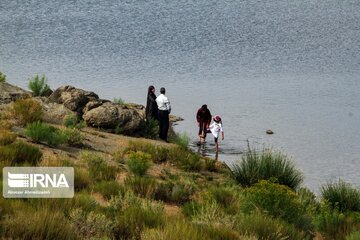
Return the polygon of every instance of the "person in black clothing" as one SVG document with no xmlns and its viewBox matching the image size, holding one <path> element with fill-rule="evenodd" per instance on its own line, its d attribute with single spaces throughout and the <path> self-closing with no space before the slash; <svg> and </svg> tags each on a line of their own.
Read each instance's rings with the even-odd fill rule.
<svg viewBox="0 0 360 240">
<path fill-rule="evenodd" d="M 207 130 L 208 129 L 211 122 L 211 114 L 205 103 L 197 112 L 196 117 L 198 123 L 199 129 L 198 133 L 199 139 L 198 144 L 201 144 L 201 138 L 205 139 L 203 140 L 205 141 Z"/>
<path fill-rule="evenodd" d="M 155 87 L 151 85 L 148 89 L 147 101 L 146 108 L 146 118 L 147 120 L 152 119 L 158 120 L 158 107 L 156 102 Z"/>
</svg>

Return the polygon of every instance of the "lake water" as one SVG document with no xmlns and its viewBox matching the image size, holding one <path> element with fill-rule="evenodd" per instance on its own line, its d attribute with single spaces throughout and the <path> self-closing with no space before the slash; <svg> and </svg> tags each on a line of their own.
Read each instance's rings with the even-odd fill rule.
<svg viewBox="0 0 360 240">
<path fill-rule="evenodd" d="M 225 141 L 220 142 L 220 159 L 230 163 L 240 158 L 240 153 L 246 149 L 247 140 L 254 146 L 269 146 L 286 152 L 305 175 L 305 185 L 317 192 L 321 184 L 341 178 L 359 186 L 360 182 L 360 15 L 360 2 L 356 0 L 271 0 L 267 1 L 253 0 L 180 0 L 176 1 L 158 0 L 99 1 L 81 0 L 76 1 L 2 0 L 0 4 L 0 70 L 6 73 L 9 82 L 26 88 L 28 80 L 37 73 L 46 75 L 52 88 L 67 84 L 94 91 L 104 98 L 112 99 L 120 97 L 126 101 L 145 104 L 147 88 L 151 83 L 158 88 L 165 86 L 175 114 L 186 119 L 175 128 L 180 132 L 187 132 L 195 142 L 197 128 L 195 118 L 196 111 L 202 104 L 207 103 L 212 113 L 221 115 L 224 123 Z M 213 156 L 213 147 L 209 138 L 205 152 Z M 275 135 L 265 135 L 268 128 L 274 131 Z"/>
</svg>

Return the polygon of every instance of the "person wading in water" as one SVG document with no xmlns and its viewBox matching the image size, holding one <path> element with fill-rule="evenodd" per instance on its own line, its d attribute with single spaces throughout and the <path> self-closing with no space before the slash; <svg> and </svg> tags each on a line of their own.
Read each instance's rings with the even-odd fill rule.
<svg viewBox="0 0 360 240">
<path fill-rule="evenodd" d="M 197 112 L 196 117 L 198 124 L 199 128 L 198 135 L 198 143 L 196 144 L 200 145 L 201 144 L 201 140 L 202 138 L 204 142 L 206 138 L 207 131 L 211 122 L 211 117 L 212 117 L 209 109 L 208 109 L 206 104 L 204 104 Z"/>
</svg>

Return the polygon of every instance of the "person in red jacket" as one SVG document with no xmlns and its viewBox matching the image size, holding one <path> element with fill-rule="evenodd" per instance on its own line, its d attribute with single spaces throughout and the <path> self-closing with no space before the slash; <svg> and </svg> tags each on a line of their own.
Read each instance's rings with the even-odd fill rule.
<svg viewBox="0 0 360 240">
<path fill-rule="evenodd" d="M 200 109 L 199 108 L 196 115 L 197 123 L 198 121 L 199 131 L 198 133 L 199 139 L 198 143 L 200 146 L 201 142 L 202 137 L 204 140 L 205 141 L 207 130 L 208 129 L 211 122 L 212 117 L 210 112 L 205 103 Z"/>
</svg>

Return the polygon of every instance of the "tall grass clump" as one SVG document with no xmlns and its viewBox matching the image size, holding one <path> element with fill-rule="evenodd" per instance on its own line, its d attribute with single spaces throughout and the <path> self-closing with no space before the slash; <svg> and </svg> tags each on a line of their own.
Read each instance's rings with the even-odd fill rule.
<svg viewBox="0 0 360 240">
<path fill-rule="evenodd" d="M 26 124 L 42 120 L 43 112 L 41 105 L 37 102 L 31 99 L 19 99 L 14 102 L 13 102 L 11 107 L 10 112 L 13 118 L 15 118 L 17 121 L 21 126 L 25 126 Z"/>
<path fill-rule="evenodd" d="M 93 181 L 106 181 L 115 180 L 116 178 L 117 170 L 118 170 L 116 166 L 109 165 L 99 154 L 94 153 L 86 151 L 82 151 L 80 155 L 80 158 L 86 162 L 87 162 L 88 167 L 90 176 Z"/>
<path fill-rule="evenodd" d="M 34 166 L 36 166 L 42 158 L 42 154 L 41 150 L 37 147 L 26 143 L 21 141 L 4 146 L 0 146 L 0 161 L 4 162 L 8 162 L 12 165 L 16 165 L 27 164 Z"/>
<path fill-rule="evenodd" d="M 7 145 L 11 144 L 12 143 L 16 140 L 17 136 L 16 134 L 9 132 L 11 131 L 5 130 L 0 129 L 0 146 Z"/>
<path fill-rule="evenodd" d="M 188 146 L 190 141 L 190 137 L 185 133 L 181 133 L 183 134 L 174 134 L 171 138 L 171 142 L 175 143 L 176 144 L 183 149 L 187 149 Z"/>
<path fill-rule="evenodd" d="M 78 129 L 74 128 L 67 128 L 61 130 L 61 133 L 64 137 L 66 143 L 71 146 L 81 146 L 83 143 L 84 137 Z"/>
<path fill-rule="evenodd" d="M 125 180 L 125 186 L 138 196 L 146 198 L 153 198 L 156 190 L 157 188 L 157 183 L 155 179 L 148 177 L 132 176 L 134 177 L 127 177 Z"/>
<path fill-rule="evenodd" d="M 43 142 L 52 146 L 57 146 L 66 142 L 66 136 L 58 129 L 48 124 L 41 122 L 34 122 L 28 124 L 25 129 L 25 135 L 30 138 L 31 138 L 31 140 L 37 143 Z"/>
<path fill-rule="evenodd" d="M 100 182 L 95 184 L 93 188 L 94 191 L 100 193 L 106 200 L 110 200 L 111 198 L 112 197 L 117 195 L 123 190 L 117 181 L 102 181 Z"/>
<path fill-rule="evenodd" d="M 352 186 L 352 185 L 341 180 L 337 183 L 329 183 L 321 187 L 321 197 L 329 203 L 333 209 L 337 208 L 341 212 L 356 211 L 360 211 L 360 191 L 356 188 Z"/>
<path fill-rule="evenodd" d="M 73 229 L 62 213 L 55 211 L 47 209 L 40 209 L 35 211 L 35 209 L 28 209 L 23 208 L 16 211 L 15 215 L 7 218 L 2 222 L 3 227 L 4 235 L 6 239 L 61 239 L 67 240 L 72 239 L 76 239 Z"/>
<path fill-rule="evenodd" d="M 85 125 L 84 121 L 79 118 L 76 114 L 70 114 L 64 117 L 63 124 L 68 128 L 73 128 L 80 129 L 84 127 Z"/>
<path fill-rule="evenodd" d="M 128 157 L 129 158 L 126 163 L 130 171 L 134 174 L 138 176 L 144 176 L 151 165 L 151 155 L 140 151 L 136 152 L 131 152 Z"/>
<path fill-rule="evenodd" d="M 6 75 L 1 72 L 0 73 L 0 83 L 6 82 Z"/>
<path fill-rule="evenodd" d="M 261 180 L 267 180 L 271 179 L 275 181 L 280 184 L 285 185 L 293 189 L 298 189 L 303 181 L 303 177 L 302 173 L 297 170 L 294 165 L 287 156 L 280 152 L 275 152 L 269 149 L 265 149 L 259 152 L 255 150 L 250 149 L 242 158 L 241 162 L 233 165 L 231 169 L 231 175 L 237 182 L 243 186 L 247 187 L 257 183 Z"/>
<path fill-rule="evenodd" d="M 360 231 L 357 231 L 352 233 L 346 237 L 346 240 L 359 240 L 360 238 Z"/>
<path fill-rule="evenodd" d="M 86 189 L 91 183 L 91 179 L 89 174 L 87 170 L 86 169 L 77 167 L 78 168 L 74 168 L 74 187 L 76 191 L 81 191 L 79 190 Z"/>
<path fill-rule="evenodd" d="M 35 77 L 29 80 L 29 84 L 28 85 L 29 89 L 31 89 L 35 96 L 45 96 L 49 94 L 50 89 L 44 74 L 40 79 L 38 73 Z"/>
</svg>

